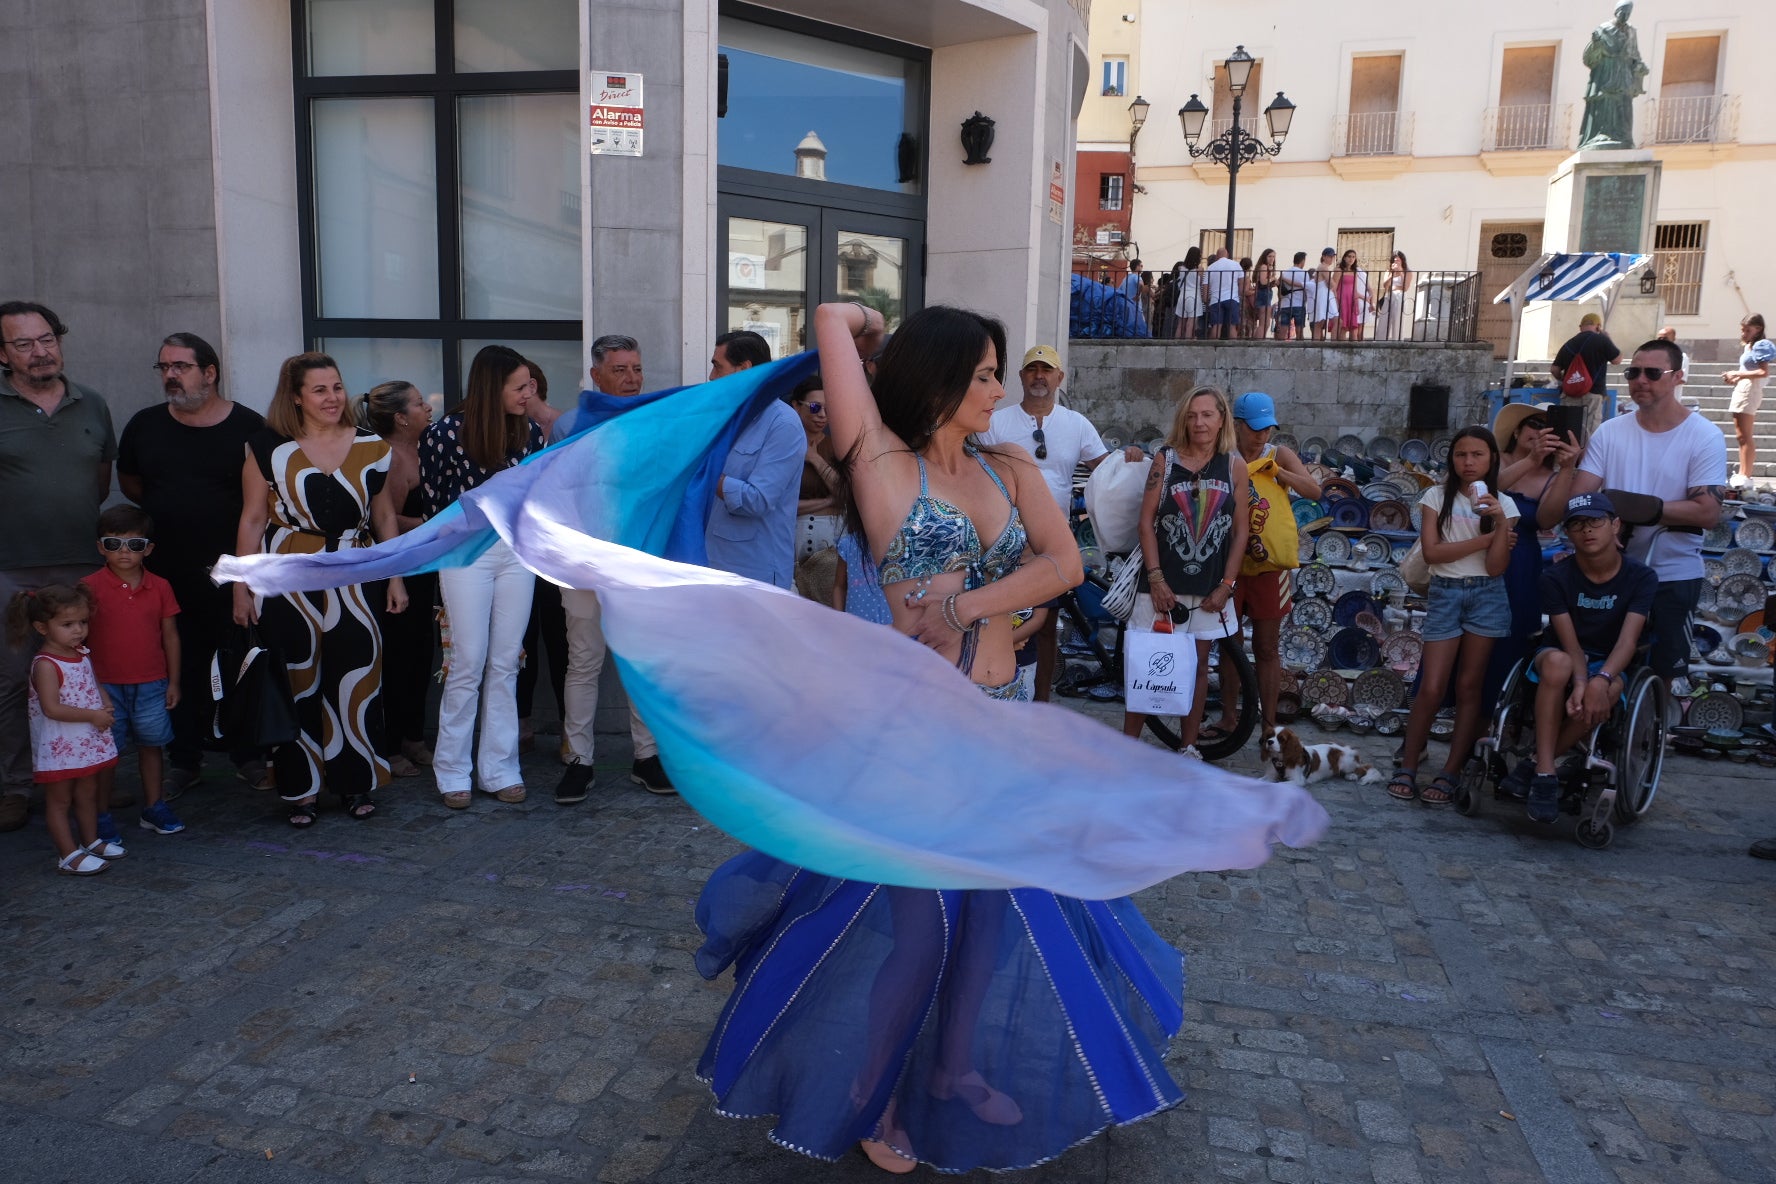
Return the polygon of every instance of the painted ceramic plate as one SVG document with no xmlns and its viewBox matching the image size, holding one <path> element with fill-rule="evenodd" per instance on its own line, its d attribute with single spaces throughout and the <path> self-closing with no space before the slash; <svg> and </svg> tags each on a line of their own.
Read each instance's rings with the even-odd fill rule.
<svg viewBox="0 0 1776 1184">
<path fill-rule="evenodd" d="M 1422 653 L 1423 644 L 1421 636 L 1416 631 L 1406 630 L 1388 636 L 1383 643 L 1383 658 L 1388 666 L 1398 672 L 1405 674 L 1416 672 Z"/>
<path fill-rule="evenodd" d="M 1352 456 L 1361 456 L 1365 448 L 1365 443 L 1358 435 L 1348 433 L 1338 437 L 1333 443 L 1333 450 L 1341 454 Z"/>
<path fill-rule="evenodd" d="M 1352 686 L 1351 701 L 1353 705 L 1378 714 L 1389 712 L 1402 705 L 1405 697 L 1405 684 L 1399 674 L 1387 668 L 1368 669 L 1356 679 Z"/>
<path fill-rule="evenodd" d="M 1342 565 L 1349 560 L 1351 552 L 1350 541 L 1344 535 L 1329 531 L 1319 536 L 1316 549 L 1316 558 L 1322 564 Z"/>
<path fill-rule="evenodd" d="M 1449 436 L 1439 436 L 1431 442 L 1431 459 L 1438 464 L 1446 463 L 1453 443 L 1453 438 Z"/>
<path fill-rule="evenodd" d="M 1376 531 L 1409 531 L 1413 530 L 1410 509 L 1404 501 L 1397 498 L 1378 502 L 1369 509 L 1369 526 Z"/>
<path fill-rule="evenodd" d="M 1299 451 L 1304 461 L 1314 461 L 1327 449 L 1328 443 L 1324 438 L 1313 436 L 1303 441 Z"/>
<path fill-rule="evenodd" d="M 1729 573 L 1723 560 L 1712 556 L 1703 557 L 1705 579 L 1709 585 L 1718 585 Z"/>
<path fill-rule="evenodd" d="M 1363 628 L 1354 625 L 1339 630 L 1330 640 L 1328 655 L 1330 665 L 1337 670 L 1369 670 L 1380 662 L 1380 647 L 1371 634 Z"/>
<path fill-rule="evenodd" d="M 1279 447 L 1285 447 L 1294 451 L 1299 455 L 1301 450 L 1301 446 L 1297 438 L 1291 433 L 1278 431 L 1273 434 L 1270 442 Z"/>
<path fill-rule="evenodd" d="M 1719 609 L 1730 613 L 1735 607 L 1742 612 L 1750 612 L 1762 608 L 1767 594 L 1765 585 L 1756 576 L 1745 575 L 1730 575 L 1718 586 Z"/>
<path fill-rule="evenodd" d="M 1731 545 L 1733 536 L 1732 528 L 1724 523 L 1718 523 L 1704 532 L 1701 546 L 1704 551 L 1724 551 Z"/>
<path fill-rule="evenodd" d="M 1356 484 L 1335 474 L 1322 481 L 1322 503 L 1329 505 L 1337 500 L 1348 499 L 1360 499 L 1360 491 Z"/>
<path fill-rule="evenodd" d="M 1743 721 L 1743 709 L 1737 698 L 1723 691 L 1711 691 L 1692 699 L 1684 720 L 1690 726 L 1706 728 L 1712 731 L 1719 729 L 1737 732 Z"/>
<path fill-rule="evenodd" d="M 1301 697 L 1297 691 L 1279 691 L 1276 706 L 1277 721 L 1282 724 L 1290 724 L 1300 717 L 1302 706 Z"/>
<path fill-rule="evenodd" d="M 1369 549 L 1372 560 L 1378 562 L 1386 561 L 1391 555 L 1392 551 L 1391 540 L 1379 533 L 1372 532 L 1362 536 L 1362 540 Z"/>
<path fill-rule="evenodd" d="M 1765 628 L 1765 614 L 1762 607 L 1742 618 L 1738 623 L 1735 630 L 1736 633 L 1757 633 L 1767 638 L 1771 635 Z"/>
<path fill-rule="evenodd" d="M 1343 676 L 1331 671 L 1321 670 L 1308 675 L 1302 682 L 1302 695 L 1304 703 L 1313 706 L 1323 705 L 1340 706 L 1347 702 L 1349 689 Z"/>
<path fill-rule="evenodd" d="M 1734 536 L 1736 545 L 1758 552 L 1766 552 L 1776 549 L 1776 529 L 1769 523 L 1760 519 L 1749 519 L 1738 523 Z"/>
<path fill-rule="evenodd" d="M 1303 531 L 1298 536 L 1298 565 L 1305 566 L 1313 561 L 1316 551 L 1316 536 Z"/>
<path fill-rule="evenodd" d="M 1776 517 L 1776 494 L 1766 492 L 1759 494 L 1756 501 L 1748 500 L 1742 508 L 1748 517 L 1753 516 L 1764 518 Z"/>
<path fill-rule="evenodd" d="M 1355 626 L 1364 630 L 1379 641 L 1383 636 L 1385 631 L 1382 623 L 1378 616 L 1372 612 L 1359 613 L 1355 621 Z"/>
<path fill-rule="evenodd" d="M 1724 638 L 1721 632 L 1709 626 L 1694 622 L 1691 627 L 1692 655 L 1709 655 L 1722 646 Z"/>
<path fill-rule="evenodd" d="M 1751 632 L 1736 634 L 1729 642 L 1727 647 L 1734 660 L 1743 666 L 1756 667 L 1767 665 L 1770 661 L 1771 647 L 1759 634 Z"/>
<path fill-rule="evenodd" d="M 1425 441 L 1416 437 L 1402 441 L 1399 451 L 1399 458 L 1412 464 L 1423 464 L 1430 459 L 1431 452 L 1430 445 Z"/>
<path fill-rule="evenodd" d="M 1316 671 L 1325 661 L 1327 650 L 1327 642 L 1318 632 L 1298 628 L 1289 631 L 1282 637 L 1279 646 L 1281 659 L 1288 668 L 1300 671 Z"/>
<path fill-rule="evenodd" d="M 1324 599 L 1308 597 L 1296 600 L 1291 611 L 1291 619 L 1296 627 L 1308 629 L 1318 632 L 1328 629 L 1332 622 L 1332 605 Z"/>
<path fill-rule="evenodd" d="M 1325 511 L 1320 502 L 1312 499 L 1300 499 L 1293 502 L 1291 510 L 1299 530 L 1325 516 Z"/>
<path fill-rule="evenodd" d="M 1400 451 L 1400 442 L 1388 436 L 1376 436 L 1369 441 L 1367 447 L 1368 455 L 1380 459 L 1391 460 L 1397 457 Z"/>
<path fill-rule="evenodd" d="M 1413 500 L 1408 507 L 1408 516 L 1411 530 L 1415 535 L 1421 531 L 1422 515 L 1422 505 L 1421 501 Z"/>
<path fill-rule="evenodd" d="M 1378 734 L 1389 737 L 1400 734 L 1404 729 L 1406 720 L 1397 710 L 1385 713 L 1378 718 L 1376 728 Z"/>
<path fill-rule="evenodd" d="M 1365 499 L 1372 503 L 1380 502 L 1400 496 L 1398 488 L 1389 481 L 1377 481 L 1363 485 L 1360 492 Z"/>
<path fill-rule="evenodd" d="M 1369 502 L 1359 497 L 1338 499 L 1331 504 L 1330 511 L 1334 526 L 1345 529 L 1359 530 L 1367 528 L 1369 517 Z"/>
<path fill-rule="evenodd" d="M 1333 605 L 1333 622 L 1340 627 L 1354 625 L 1359 615 L 1366 612 L 1375 613 L 1377 609 L 1375 602 L 1366 592 L 1352 589 L 1337 597 Z"/>
<path fill-rule="evenodd" d="M 1396 593 L 1403 594 L 1407 591 L 1407 584 L 1395 569 L 1387 568 L 1375 573 L 1370 582 L 1370 594 L 1377 599 L 1389 598 Z"/>
<path fill-rule="evenodd" d="M 1304 566 L 1297 571 L 1295 579 L 1296 590 L 1303 596 L 1312 597 L 1329 597 L 1336 587 L 1336 576 L 1325 564 L 1316 563 Z"/>
<path fill-rule="evenodd" d="M 1756 576 L 1760 575 L 1763 569 L 1763 560 L 1755 551 L 1740 547 L 1733 547 L 1723 553 L 1721 560 L 1728 577 L 1741 575 Z"/>
</svg>

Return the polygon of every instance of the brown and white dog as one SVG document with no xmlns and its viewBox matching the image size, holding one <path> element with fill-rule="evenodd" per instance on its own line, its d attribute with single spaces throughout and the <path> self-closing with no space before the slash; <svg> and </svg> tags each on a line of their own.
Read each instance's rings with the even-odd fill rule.
<svg viewBox="0 0 1776 1184">
<path fill-rule="evenodd" d="M 1367 783 L 1377 783 L 1386 779 L 1380 770 L 1363 763 L 1357 750 L 1349 746 L 1329 743 L 1304 745 L 1296 734 L 1288 728 L 1281 728 L 1265 737 L 1262 744 L 1263 753 L 1276 772 L 1278 780 L 1306 785 L 1336 777 Z"/>
</svg>

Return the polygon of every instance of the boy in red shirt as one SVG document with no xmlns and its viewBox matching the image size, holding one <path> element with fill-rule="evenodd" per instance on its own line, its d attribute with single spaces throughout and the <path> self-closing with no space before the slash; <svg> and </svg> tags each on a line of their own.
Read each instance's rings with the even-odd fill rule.
<svg viewBox="0 0 1776 1184">
<path fill-rule="evenodd" d="M 163 835 L 177 833 L 185 828 L 163 799 L 164 747 L 173 737 L 169 711 L 180 699 L 180 687 L 172 675 L 180 669 L 179 639 L 174 618 L 180 610 L 168 581 L 144 568 L 145 559 L 153 551 L 151 518 L 136 505 L 123 504 L 100 513 L 98 548 L 106 566 L 82 579 L 96 600 L 87 641 L 95 671 L 116 709 L 113 735 L 120 754 L 133 738 L 137 746 L 144 805 L 139 826 Z M 112 843 L 119 839 L 108 810 L 100 815 L 98 833 Z M 100 774 L 99 801 L 108 804 L 116 767 Z"/>
</svg>

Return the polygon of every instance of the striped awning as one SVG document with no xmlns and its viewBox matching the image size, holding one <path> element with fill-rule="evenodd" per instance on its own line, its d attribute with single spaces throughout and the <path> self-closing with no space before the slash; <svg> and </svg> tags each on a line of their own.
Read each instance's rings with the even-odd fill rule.
<svg viewBox="0 0 1776 1184">
<path fill-rule="evenodd" d="M 1579 302 L 1607 296 L 1629 273 L 1650 263 L 1652 255 L 1602 252 L 1583 253 L 1546 253 L 1508 288 L 1497 295 L 1492 303 L 1512 303 L 1522 293 L 1526 302 L 1548 301 Z"/>
</svg>

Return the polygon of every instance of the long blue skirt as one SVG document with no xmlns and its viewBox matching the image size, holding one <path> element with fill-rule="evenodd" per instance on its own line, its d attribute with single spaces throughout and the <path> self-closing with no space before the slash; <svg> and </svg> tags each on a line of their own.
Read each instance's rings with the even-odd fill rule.
<svg viewBox="0 0 1776 1184">
<path fill-rule="evenodd" d="M 1183 956 L 1155 933 L 1129 899 L 1082 901 L 1035 889 L 950 891 L 898 888 L 819 875 L 749 850 L 717 869 L 700 897 L 696 918 L 707 940 L 695 958 L 700 973 L 711 980 L 732 965 L 737 979 L 698 1067 L 723 1115 L 776 1118 L 771 1139 L 806 1155 L 833 1161 L 865 1138 L 880 1138 L 902 1153 L 944 1172 L 1034 1167 L 1113 1125 L 1132 1122 L 1177 1105 L 1184 1096 L 1163 1065 L 1166 1045 L 1182 1024 Z"/>
</svg>

